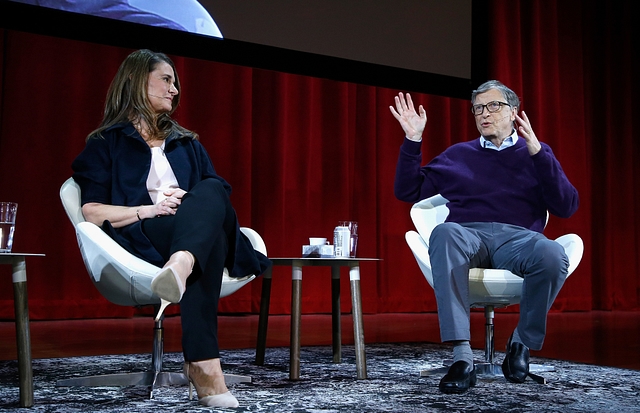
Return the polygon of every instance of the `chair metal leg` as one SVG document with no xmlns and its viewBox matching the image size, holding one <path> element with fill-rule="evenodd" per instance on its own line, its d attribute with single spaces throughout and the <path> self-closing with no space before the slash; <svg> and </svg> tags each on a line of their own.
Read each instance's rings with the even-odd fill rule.
<svg viewBox="0 0 640 413">
<path fill-rule="evenodd" d="M 477 370 L 477 374 L 482 376 L 499 377 L 503 377 L 502 366 L 495 363 L 495 358 L 494 321 L 494 306 L 488 304 L 485 308 L 485 318 L 486 322 L 485 327 L 485 358 L 484 362 L 478 363 L 474 363 Z M 544 365 L 529 363 L 529 369 L 530 373 L 550 372 L 555 371 L 555 367 L 550 365 Z"/>
<path fill-rule="evenodd" d="M 164 313 L 159 320 L 155 322 L 154 331 L 154 335 L 152 357 L 152 362 L 153 380 L 150 387 L 150 398 L 153 399 L 153 391 L 159 380 L 159 376 L 162 377 L 162 357 L 164 353 L 163 340 L 164 334 L 164 330 L 162 325 L 164 318 Z"/>
<path fill-rule="evenodd" d="M 493 363 L 495 354 L 494 327 L 494 306 L 488 305 L 484 307 L 485 313 L 485 361 L 489 363 Z"/>
<path fill-rule="evenodd" d="M 154 331 L 154 337 L 152 357 L 152 366 L 151 370 L 143 372 L 127 373 L 120 373 L 103 375 L 89 376 L 58 380 L 55 386 L 62 387 L 70 387 L 74 386 L 87 387 L 113 387 L 136 386 L 145 386 L 149 387 L 149 398 L 152 399 L 155 388 L 161 386 L 177 386 L 188 385 L 188 379 L 183 373 L 162 371 L 163 345 L 163 329 L 162 324 L 164 317 L 163 315 L 161 319 L 155 322 Z M 251 382 L 251 377 L 224 374 L 226 384 L 237 383 L 247 383 Z"/>
<path fill-rule="evenodd" d="M 548 372 L 552 372 L 555 371 L 555 366 L 549 365 L 536 364 L 530 363 L 529 366 L 529 371 L 532 373 Z"/>
<path fill-rule="evenodd" d="M 484 354 L 485 352 L 484 360 L 479 362 L 474 362 L 476 370 L 476 374 L 481 376 L 498 377 L 503 377 L 501 366 L 494 363 L 495 353 L 494 324 L 494 305 L 487 305 L 484 307 L 485 315 L 485 341 Z"/>
<path fill-rule="evenodd" d="M 162 324 L 164 317 L 163 315 L 161 319 L 155 322 L 151 369 L 149 371 L 132 373 L 120 373 L 104 375 L 90 376 L 60 380 L 55 385 L 60 387 L 73 386 L 91 387 L 108 386 L 120 387 L 123 386 L 149 386 L 149 399 L 153 398 L 153 393 L 156 386 L 181 385 L 187 385 L 188 381 L 183 373 L 162 372 L 163 343 L 163 328 Z"/>
<path fill-rule="evenodd" d="M 476 374 L 480 376 L 496 378 L 495 377 L 503 377 L 501 366 L 494 363 L 495 353 L 494 328 L 494 305 L 487 305 L 484 307 L 485 315 L 485 337 L 484 360 L 478 361 L 474 361 L 474 365 L 476 369 Z M 443 360 L 443 367 L 436 368 L 434 369 L 422 370 L 420 374 L 422 377 L 437 374 L 446 374 L 450 365 L 453 363 L 453 360 Z"/>
<path fill-rule="evenodd" d="M 425 377 L 435 375 L 443 375 L 447 373 L 449 368 L 448 364 L 447 366 L 440 367 L 429 369 L 422 370 L 420 371 L 420 375 L 421 377 Z"/>
</svg>

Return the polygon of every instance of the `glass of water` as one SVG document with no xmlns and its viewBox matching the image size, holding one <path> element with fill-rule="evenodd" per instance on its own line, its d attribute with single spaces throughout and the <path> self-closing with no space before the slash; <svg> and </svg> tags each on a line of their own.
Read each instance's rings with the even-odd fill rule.
<svg viewBox="0 0 640 413">
<path fill-rule="evenodd" d="M 18 204 L 13 202 L 0 202 L 0 253 L 10 253 L 12 248 L 16 216 Z"/>
</svg>

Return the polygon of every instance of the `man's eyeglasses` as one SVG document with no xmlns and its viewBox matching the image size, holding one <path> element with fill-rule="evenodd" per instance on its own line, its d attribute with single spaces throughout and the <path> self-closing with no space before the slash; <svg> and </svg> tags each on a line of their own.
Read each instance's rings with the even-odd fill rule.
<svg viewBox="0 0 640 413">
<path fill-rule="evenodd" d="M 505 102 L 495 101 L 491 101 L 486 104 L 482 105 L 483 104 L 473 105 L 471 108 L 472 113 L 477 116 L 483 114 L 485 106 L 489 113 L 499 112 L 502 106 L 512 106 Z"/>
</svg>

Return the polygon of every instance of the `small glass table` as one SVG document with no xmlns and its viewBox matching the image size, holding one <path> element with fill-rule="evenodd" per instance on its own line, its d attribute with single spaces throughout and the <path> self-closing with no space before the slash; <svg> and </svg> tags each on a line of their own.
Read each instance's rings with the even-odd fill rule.
<svg viewBox="0 0 640 413">
<path fill-rule="evenodd" d="M 26 257 L 33 256 L 43 257 L 45 254 L 21 253 L 0 253 L 0 264 L 7 264 L 12 265 L 12 273 L 14 296 L 15 319 L 18 362 L 19 387 L 20 391 L 20 407 L 29 407 L 33 406 L 34 397 L 33 386 L 33 377 L 29 320 L 26 268 Z"/>
<path fill-rule="evenodd" d="M 331 268 L 332 286 L 332 327 L 333 363 L 341 363 L 340 282 L 340 267 L 348 267 L 350 279 L 356 365 L 357 379 L 367 379 L 367 374 L 360 287 L 360 262 L 381 261 L 376 258 L 270 258 L 274 266 L 292 266 L 292 291 L 290 345 L 290 380 L 297 380 L 300 376 L 300 339 L 302 268 L 306 266 L 326 266 Z M 272 267 L 263 274 L 256 356 L 256 364 L 260 365 L 264 364 L 272 278 Z"/>
</svg>

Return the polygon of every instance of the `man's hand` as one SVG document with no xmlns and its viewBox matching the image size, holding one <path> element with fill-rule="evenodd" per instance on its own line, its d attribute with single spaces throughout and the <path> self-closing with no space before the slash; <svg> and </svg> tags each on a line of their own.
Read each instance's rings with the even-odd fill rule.
<svg viewBox="0 0 640 413">
<path fill-rule="evenodd" d="M 521 111 L 522 117 L 520 117 L 516 112 L 516 120 L 519 125 L 518 129 L 521 135 L 524 139 L 526 143 L 529 152 L 531 156 L 535 155 L 540 151 L 541 147 L 540 143 L 532 129 L 531 124 L 525 112 Z"/>
<path fill-rule="evenodd" d="M 405 98 L 401 92 L 395 98 L 395 104 L 396 108 L 389 106 L 392 114 L 398 121 L 403 129 L 408 139 L 418 142 L 422 140 L 422 136 L 427 120 L 426 112 L 421 104 L 419 107 L 419 115 L 415 109 L 410 94 L 407 93 Z"/>
</svg>

